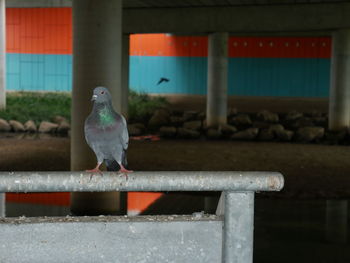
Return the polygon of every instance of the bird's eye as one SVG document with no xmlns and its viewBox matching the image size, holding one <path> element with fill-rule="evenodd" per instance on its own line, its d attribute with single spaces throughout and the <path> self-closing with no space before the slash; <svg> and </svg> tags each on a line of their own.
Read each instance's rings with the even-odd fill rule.
<svg viewBox="0 0 350 263">
<path fill-rule="evenodd" d="M 104 91 L 101 91 L 101 94 L 104 94 Z"/>
</svg>

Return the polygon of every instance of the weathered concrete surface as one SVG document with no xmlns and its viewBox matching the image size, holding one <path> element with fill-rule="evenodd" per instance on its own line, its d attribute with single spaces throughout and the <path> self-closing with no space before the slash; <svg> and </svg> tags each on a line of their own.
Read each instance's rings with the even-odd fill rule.
<svg viewBox="0 0 350 263">
<path fill-rule="evenodd" d="M 347 16 L 350 12 L 350 3 L 336 3 L 299 4 L 263 5 L 229 6 L 173 8 L 139 8 L 125 9 L 123 17 L 123 31 L 127 33 L 159 33 L 163 32 L 186 33 L 229 32 L 242 33 L 273 32 L 318 31 L 332 30 L 336 28 L 343 28 L 350 27 L 350 21 Z"/>
<path fill-rule="evenodd" d="M 200 214 L 192 216 L 168 216 L 127 218 L 123 217 L 92 217 L 74 218 L 70 217 L 64 218 L 34 218 L 0 219 L 0 230 L 1 234 L 0 249 L 0 262 L 119 262 L 123 263 L 132 262 L 180 262 L 184 263 L 203 262 L 221 262 L 222 230 L 222 221 L 213 215 L 207 216 Z"/>
<path fill-rule="evenodd" d="M 4 193 L 0 193 L 0 217 L 4 217 L 5 215 L 5 207 L 6 209 L 5 202 L 5 195 Z"/>
<path fill-rule="evenodd" d="M 122 71 L 121 67 L 122 61 L 122 31 L 121 22 L 122 8 L 120 0 L 90 0 L 78 1 L 73 1 L 73 79 L 72 102 L 71 157 L 71 170 L 86 170 L 96 165 L 96 159 L 93 153 L 86 144 L 84 134 L 84 122 L 90 111 L 92 106 L 91 102 L 92 90 L 97 86 L 103 86 L 108 87 L 112 95 L 112 103 L 117 112 L 121 112 L 122 108 L 122 83 L 121 79 Z M 84 194 L 76 193 L 72 194 L 72 211 L 76 214 L 90 214 L 93 210 L 99 214 L 121 212 L 123 205 L 120 204 L 119 193 L 108 193 Z"/>
<path fill-rule="evenodd" d="M 207 127 L 216 126 L 227 123 L 227 101 L 228 93 L 227 95 L 228 83 L 228 40 L 229 34 L 226 32 L 217 32 L 209 35 L 208 44 L 208 57 L 207 80 L 207 107 L 206 111 L 207 121 Z"/>
<path fill-rule="evenodd" d="M 347 16 L 350 12 L 350 4 L 343 1 L 319 0 L 312 3 L 308 0 L 297 1 L 289 0 L 269 0 L 260 1 L 256 5 L 257 1 L 231 1 L 232 5 L 227 4 L 220 6 L 222 2 L 206 1 L 204 4 L 199 1 L 158 1 L 133 1 L 123 0 L 124 9 L 123 16 L 123 21 L 124 33 L 162 33 L 166 32 L 189 33 L 227 32 L 243 33 L 245 34 L 250 33 L 255 34 L 259 32 L 269 33 L 278 32 L 297 32 L 298 35 L 306 31 L 312 31 L 312 35 L 320 35 L 331 34 L 331 30 L 338 28 L 345 28 L 350 27 L 350 21 Z M 12 0 L 7 2 L 7 7 L 68 7 L 72 5 L 72 0 Z"/>
<path fill-rule="evenodd" d="M 340 130 L 350 127 L 350 29 L 347 30 L 341 30 L 334 32 L 333 37 L 332 53 L 331 64 L 331 81 L 329 105 L 329 130 Z"/>
</svg>

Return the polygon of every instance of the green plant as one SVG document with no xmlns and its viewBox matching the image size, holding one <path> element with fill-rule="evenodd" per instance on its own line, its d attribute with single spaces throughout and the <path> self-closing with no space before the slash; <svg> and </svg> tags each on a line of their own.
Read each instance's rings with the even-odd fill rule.
<svg viewBox="0 0 350 263">
<path fill-rule="evenodd" d="M 56 115 L 60 115 L 70 120 L 71 97 L 70 93 L 56 92 L 24 92 L 7 92 L 7 102 L 6 109 L 0 111 L 0 118 L 8 120 L 12 119 L 24 122 L 30 119 L 38 123 L 44 120 L 51 120 L 52 117 Z"/>
<path fill-rule="evenodd" d="M 46 120 L 47 121 L 51 120 L 56 115 L 60 115 L 70 120 L 71 100 L 71 94 L 62 92 L 28 92 L 23 91 L 19 92 L 7 92 L 7 105 L 5 110 L 0 110 L 0 118 L 8 120 L 17 120 L 23 123 L 30 119 L 34 121 L 38 124 L 42 121 Z M 144 93 L 140 93 L 130 90 L 129 95 L 129 119 L 133 121 L 139 121 L 143 122 L 148 120 L 153 113 L 155 109 L 167 106 L 168 103 L 164 97 L 152 97 Z"/>
<path fill-rule="evenodd" d="M 153 113 L 157 108 L 166 107 L 168 104 L 167 100 L 163 97 L 151 97 L 148 95 L 144 93 L 139 93 L 132 90 L 130 90 L 129 95 L 129 101 L 128 116 L 130 120 L 143 122 L 149 119 Z"/>
</svg>

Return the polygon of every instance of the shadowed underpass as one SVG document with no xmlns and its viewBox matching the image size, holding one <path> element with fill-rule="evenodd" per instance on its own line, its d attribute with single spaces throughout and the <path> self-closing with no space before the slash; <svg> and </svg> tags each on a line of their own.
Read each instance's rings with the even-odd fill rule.
<svg viewBox="0 0 350 263">
<path fill-rule="evenodd" d="M 350 256 L 348 243 L 333 244 L 326 240 L 326 199 L 348 199 L 349 193 L 349 166 L 347 165 L 350 155 L 346 146 L 334 146 L 310 144 L 268 143 L 213 141 L 176 141 L 162 140 L 157 142 L 145 141 L 131 141 L 129 153 L 130 167 L 134 170 L 252 170 L 282 171 L 286 179 L 285 188 L 279 193 L 262 193 L 256 195 L 255 218 L 255 241 L 254 262 L 349 262 Z M 32 137 L 19 139 L 7 138 L 0 139 L 0 145 L 4 150 L 1 155 L 0 166 L 2 171 L 17 170 L 69 170 L 69 138 L 53 137 L 46 137 L 39 139 Z M 196 193 L 168 193 L 151 205 L 143 214 L 189 214 L 202 211 L 204 207 L 204 196 Z M 15 216 L 24 215 L 28 216 L 45 215 L 65 215 L 69 209 L 58 209 L 54 207 L 8 203 L 8 216 Z"/>
</svg>

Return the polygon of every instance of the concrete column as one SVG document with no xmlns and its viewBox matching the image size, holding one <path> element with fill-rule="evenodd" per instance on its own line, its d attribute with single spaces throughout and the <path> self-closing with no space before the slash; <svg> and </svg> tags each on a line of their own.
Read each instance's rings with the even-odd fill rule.
<svg viewBox="0 0 350 263">
<path fill-rule="evenodd" d="M 220 124 L 227 124 L 227 105 L 228 65 L 228 33 L 221 32 L 219 33 L 213 33 L 209 35 L 208 44 L 208 67 L 207 100 L 207 126 L 217 126 Z"/>
<path fill-rule="evenodd" d="M 330 87 L 329 110 L 329 130 L 340 130 L 345 128 L 349 128 L 350 124 L 350 29 L 346 30 L 341 30 L 334 32 L 333 36 L 331 64 L 331 83 Z"/>
<path fill-rule="evenodd" d="M 0 109 L 4 109 L 6 106 L 6 11 L 5 0 L 0 0 Z"/>
<path fill-rule="evenodd" d="M 122 85 L 121 83 L 122 89 L 122 99 L 121 112 L 127 119 L 128 111 L 128 105 L 129 85 L 129 53 L 130 39 L 130 35 L 128 34 L 123 34 L 122 39 L 122 73 L 121 71 L 122 77 L 121 76 Z"/>
<path fill-rule="evenodd" d="M 0 193 L 0 217 L 5 217 L 6 206 L 5 199 L 5 193 Z"/>
<path fill-rule="evenodd" d="M 72 109 L 71 152 L 71 170 L 76 171 L 89 169 L 96 165 L 96 159 L 94 154 L 85 142 L 84 133 L 84 121 L 90 112 L 92 107 L 91 98 L 93 89 L 97 86 L 103 86 L 108 87 L 112 95 L 114 108 L 121 113 L 122 104 L 121 69 L 122 53 L 122 4 L 121 0 L 73 0 L 73 76 Z M 109 193 L 73 193 L 71 210 L 75 214 L 117 214 L 121 212 L 120 195 L 116 192 Z"/>
</svg>

